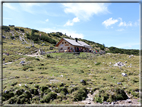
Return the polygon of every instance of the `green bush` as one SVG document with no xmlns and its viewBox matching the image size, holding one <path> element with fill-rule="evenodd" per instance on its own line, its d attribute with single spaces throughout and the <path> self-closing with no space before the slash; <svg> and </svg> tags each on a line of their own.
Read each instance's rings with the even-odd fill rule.
<svg viewBox="0 0 142 107">
<path fill-rule="evenodd" d="M 51 55 L 47 54 L 47 58 L 53 58 Z"/>
<path fill-rule="evenodd" d="M 22 28 L 20 28 L 20 31 L 24 32 L 24 29 Z"/>
<path fill-rule="evenodd" d="M 87 96 L 87 89 L 83 88 L 80 88 L 79 90 L 73 93 L 74 97 L 73 99 L 74 101 L 78 101 L 85 100 L 85 99 Z"/>
<path fill-rule="evenodd" d="M 7 100 L 15 95 L 13 94 L 15 93 L 5 90 L 2 95 L 2 97 L 3 101 Z"/>
<path fill-rule="evenodd" d="M 17 91 L 16 89 L 15 95 L 19 95 L 18 96 L 23 94 L 24 90 L 22 89 L 18 89 Z"/>
<path fill-rule="evenodd" d="M 43 102 L 49 103 L 51 99 L 53 100 L 57 98 L 57 94 L 53 92 L 50 92 L 50 93 L 43 97 L 42 103 Z"/>
<path fill-rule="evenodd" d="M 30 66 L 24 66 L 22 69 L 25 71 L 30 68 L 33 68 Z"/>
<path fill-rule="evenodd" d="M 11 29 L 7 26 L 2 26 L 2 30 L 6 31 L 7 32 L 11 31 L 9 30 Z"/>
<path fill-rule="evenodd" d="M 19 35 L 14 36 L 17 38 L 19 38 Z"/>
<path fill-rule="evenodd" d="M 32 90 L 31 88 L 31 94 L 38 95 L 39 93 L 37 88 L 33 88 Z"/>
<path fill-rule="evenodd" d="M 125 90 L 115 87 L 117 88 L 107 89 L 103 89 L 99 90 L 99 92 L 96 96 L 95 94 L 94 100 L 95 102 L 99 102 L 102 103 L 104 101 L 110 102 L 118 100 L 126 100 L 128 97 L 124 91 Z"/>
<path fill-rule="evenodd" d="M 13 98 L 12 96 L 8 102 L 10 104 L 15 104 L 17 101 L 17 96 L 14 96 Z"/>
<path fill-rule="evenodd" d="M 12 39 L 16 38 L 14 36 L 10 36 L 11 40 Z"/>
<path fill-rule="evenodd" d="M 16 27 L 13 29 L 18 30 L 20 29 Z"/>
</svg>

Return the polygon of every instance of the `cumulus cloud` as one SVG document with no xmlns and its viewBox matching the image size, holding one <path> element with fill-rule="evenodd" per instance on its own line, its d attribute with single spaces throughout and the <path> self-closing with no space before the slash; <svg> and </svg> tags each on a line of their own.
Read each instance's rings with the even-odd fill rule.
<svg viewBox="0 0 142 107">
<path fill-rule="evenodd" d="M 54 32 L 62 32 L 64 35 L 66 33 L 67 36 L 70 36 L 74 38 L 84 38 L 84 35 L 80 33 L 78 33 L 75 31 L 64 29 L 50 28 L 38 28 L 38 29 L 47 33 Z"/>
<path fill-rule="evenodd" d="M 73 14 L 80 19 L 88 20 L 92 15 L 102 13 L 109 13 L 108 8 L 107 10 L 107 5 L 103 3 L 64 3 L 62 4 L 64 8 L 64 12 L 67 13 L 72 13 Z"/>
<path fill-rule="evenodd" d="M 124 21 L 122 21 L 122 18 L 118 18 L 120 19 L 120 22 L 118 26 L 132 26 L 132 22 L 127 23 Z"/>
<path fill-rule="evenodd" d="M 111 26 L 112 25 L 118 22 L 118 21 L 119 20 L 110 18 L 101 23 L 106 27 Z"/>
<path fill-rule="evenodd" d="M 74 18 L 72 21 L 68 20 L 64 26 L 73 26 L 75 22 L 79 22 L 80 20 L 79 21 L 78 17 Z"/>
</svg>

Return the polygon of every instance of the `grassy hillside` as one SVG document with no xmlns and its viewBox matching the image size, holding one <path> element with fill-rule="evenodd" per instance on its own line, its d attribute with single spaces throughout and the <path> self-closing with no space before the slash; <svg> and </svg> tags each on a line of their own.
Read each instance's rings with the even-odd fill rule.
<svg viewBox="0 0 142 107">
<path fill-rule="evenodd" d="M 39 31 L 35 29 L 26 28 L 20 27 L 16 27 L 13 25 L 9 25 L 11 26 L 4 26 L 2 27 L 3 31 L 3 34 L 7 36 L 9 37 L 7 38 L 15 39 L 13 38 L 18 39 L 20 35 L 21 36 L 22 36 L 29 44 L 31 40 L 33 44 L 34 43 L 35 43 L 41 46 L 42 45 L 44 44 L 44 46 L 48 46 L 50 45 L 54 47 L 56 43 L 58 43 L 61 38 L 64 38 L 75 39 L 70 36 L 66 36 L 68 35 L 61 33 L 63 32 L 55 32 L 47 33 Z M 139 55 L 139 50 L 133 49 L 123 49 L 115 47 L 106 47 L 105 44 L 95 43 L 97 42 L 92 41 L 79 38 L 78 39 L 82 41 L 83 41 L 88 44 L 92 47 L 92 50 L 105 50 L 106 52 L 113 53 L 118 53 L 132 55 L 130 54 Z"/>
<path fill-rule="evenodd" d="M 129 98 L 132 99 L 139 99 L 139 55 L 130 56 L 126 54 L 119 54 L 109 53 L 102 55 L 90 53 L 80 53 L 80 55 L 77 55 L 65 53 L 52 53 L 44 55 L 37 55 L 29 56 L 38 51 L 39 48 L 42 48 L 45 52 L 52 51 L 56 51 L 57 49 L 50 50 L 50 47 L 54 47 L 55 44 L 48 42 L 37 40 L 33 48 L 30 43 L 34 41 L 27 38 L 27 34 L 32 35 L 32 30 L 28 28 L 16 27 L 20 29 L 24 29 L 24 35 L 23 31 L 15 31 L 15 27 L 9 26 L 10 30 L 3 31 L 3 35 L 7 38 L 3 39 L 3 57 L 5 60 L 3 66 L 3 95 L 2 99 L 4 104 L 65 104 L 73 104 L 77 102 L 83 103 L 81 101 L 86 99 L 89 93 L 93 96 L 93 103 L 102 103 L 105 101 L 109 102 L 113 102 L 119 100 L 125 100 Z M 72 38 L 60 33 L 46 33 L 38 31 L 37 33 L 35 30 L 34 35 L 43 35 L 51 38 L 57 42 L 63 37 Z M 119 67 L 113 65 L 118 62 L 120 61 L 126 66 Z M 126 73 L 128 75 L 126 77 L 122 76 L 122 73 Z M 21 41 L 18 36 L 20 36 L 25 39 Z M 24 63 L 20 64 L 21 61 L 24 61 Z M 13 34 L 14 38 L 11 38 Z M 9 53 L 9 55 L 6 54 Z"/>
</svg>

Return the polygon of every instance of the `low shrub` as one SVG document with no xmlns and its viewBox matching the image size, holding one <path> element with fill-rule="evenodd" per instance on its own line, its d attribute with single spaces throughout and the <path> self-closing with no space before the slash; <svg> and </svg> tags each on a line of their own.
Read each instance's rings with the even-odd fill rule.
<svg viewBox="0 0 142 107">
<path fill-rule="evenodd" d="M 49 103 L 51 99 L 52 100 L 53 100 L 57 98 L 57 94 L 53 92 L 50 92 L 50 93 L 43 97 L 42 103 L 43 102 Z"/>
<path fill-rule="evenodd" d="M 102 103 L 104 101 L 110 102 L 118 100 L 126 100 L 128 97 L 124 91 L 125 90 L 115 87 L 117 88 L 107 89 L 103 89 L 99 90 L 99 92 L 96 96 L 95 94 L 94 100 L 95 102 L 99 102 Z"/>
<path fill-rule="evenodd" d="M 15 97 L 11 97 L 8 102 L 10 104 L 15 104 L 17 101 L 17 96 L 13 96 Z"/>
<path fill-rule="evenodd" d="M 31 88 L 31 94 L 38 95 L 39 93 L 37 88 L 33 88 L 32 90 Z"/>
<path fill-rule="evenodd" d="M 79 90 L 73 93 L 74 96 L 73 101 L 78 101 L 85 100 L 86 96 L 87 98 L 87 92 L 88 94 L 87 89 L 83 88 L 80 88 Z"/>
<path fill-rule="evenodd" d="M 24 66 L 22 69 L 25 71 L 30 68 L 33 68 L 30 66 Z"/>
<path fill-rule="evenodd" d="M 18 30 L 20 29 L 16 27 L 13 29 Z"/>
<path fill-rule="evenodd" d="M 16 89 L 15 95 L 19 95 L 18 96 L 23 94 L 24 90 L 25 89 L 18 89 L 17 91 Z"/>
<path fill-rule="evenodd" d="M 51 55 L 47 54 L 47 58 L 53 58 Z"/>
<path fill-rule="evenodd" d="M 13 94 L 15 93 L 5 90 L 2 95 L 2 99 L 3 101 L 7 100 L 15 95 Z"/>
</svg>

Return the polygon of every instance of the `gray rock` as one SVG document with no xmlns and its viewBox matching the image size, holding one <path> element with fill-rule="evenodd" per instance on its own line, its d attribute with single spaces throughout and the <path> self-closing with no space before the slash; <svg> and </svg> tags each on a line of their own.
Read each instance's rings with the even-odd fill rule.
<svg viewBox="0 0 142 107">
<path fill-rule="evenodd" d="M 126 65 L 121 62 L 118 62 L 113 65 L 116 66 L 122 67 L 120 66 L 124 66 Z"/>
<path fill-rule="evenodd" d="M 108 104 L 108 102 L 104 101 L 103 104 Z"/>
<path fill-rule="evenodd" d="M 122 73 L 122 76 L 126 77 L 128 75 L 126 73 Z"/>
<path fill-rule="evenodd" d="M 133 102 L 129 99 L 125 101 L 127 102 L 125 103 L 131 103 Z"/>
<path fill-rule="evenodd" d="M 122 83 L 120 82 L 116 83 L 119 85 L 122 85 Z"/>
<path fill-rule="evenodd" d="M 32 47 L 25 47 L 26 49 L 30 49 Z"/>
<path fill-rule="evenodd" d="M 21 61 L 20 64 L 24 64 L 25 62 L 26 61 Z"/>
</svg>

